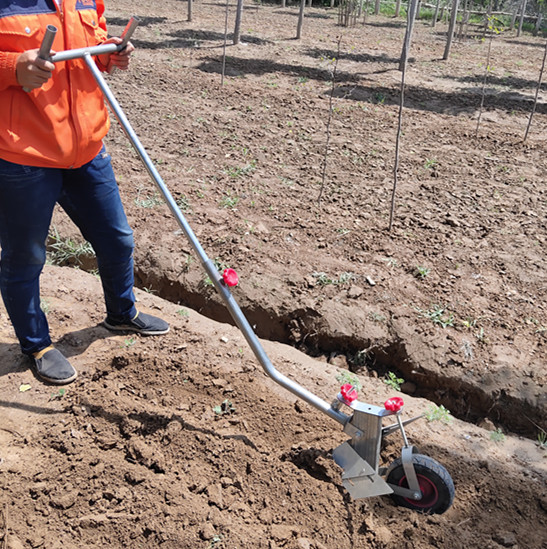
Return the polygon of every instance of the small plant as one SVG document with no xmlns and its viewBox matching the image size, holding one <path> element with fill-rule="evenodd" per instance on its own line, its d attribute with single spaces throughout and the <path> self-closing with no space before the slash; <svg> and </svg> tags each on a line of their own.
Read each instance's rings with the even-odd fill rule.
<svg viewBox="0 0 547 549">
<path fill-rule="evenodd" d="M 385 95 L 380 92 L 376 92 L 373 96 L 373 102 L 377 104 L 384 104 L 386 99 Z"/>
<path fill-rule="evenodd" d="M 444 328 L 454 325 L 454 315 L 450 312 L 446 315 L 446 308 L 441 306 L 434 306 L 431 310 L 425 311 L 418 309 L 419 312 L 426 318 L 430 319 L 433 323 L 441 325 L 443 329 Z"/>
<path fill-rule="evenodd" d="M 438 161 L 435 159 L 426 159 L 424 166 L 425 169 L 431 169 L 435 167 L 437 165 Z"/>
<path fill-rule="evenodd" d="M 475 336 L 478 342 L 482 344 L 486 344 L 487 342 L 487 338 L 483 328 L 481 327 L 478 332 Z"/>
<path fill-rule="evenodd" d="M 491 432 L 490 435 L 490 439 L 495 442 L 498 443 L 504 442 L 506 438 L 504 434 L 500 428 L 497 428 L 497 429 Z"/>
<path fill-rule="evenodd" d="M 191 210 L 191 206 L 189 201 L 187 197 L 184 195 L 182 195 L 176 199 L 176 203 L 180 210 L 184 212 L 187 212 Z"/>
<path fill-rule="evenodd" d="M 81 265 L 81 257 L 86 256 L 91 257 L 95 257 L 95 253 L 90 243 L 86 241 L 82 242 L 76 242 L 70 238 L 62 238 L 59 234 L 58 230 L 54 227 L 50 232 L 48 236 L 49 240 L 48 247 L 48 264 L 63 266 L 62 265 L 72 264 Z"/>
<path fill-rule="evenodd" d="M 390 269 L 398 267 L 399 265 L 398 261 L 394 258 L 390 257 L 388 258 L 383 259 L 383 260 Z"/>
<path fill-rule="evenodd" d="M 396 374 L 392 372 L 388 372 L 384 380 L 383 379 L 384 383 L 393 389 L 397 391 L 401 391 L 401 385 L 406 381 L 402 378 L 398 378 Z"/>
<path fill-rule="evenodd" d="M 350 281 L 355 279 L 355 274 L 347 272 L 343 273 L 336 279 L 331 278 L 330 276 L 323 272 L 315 272 L 311 274 L 317 281 L 320 286 L 333 285 L 342 285 L 350 282 Z"/>
<path fill-rule="evenodd" d="M 347 370 L 341 370 L 336 376 L 336 380 L 342 385 L 349 383 L 358 391 L 362 390 L 362 385 L 357 375 L 352 373 Z"/>
<path fill-rule="evenodd" d="M 50 306 L 49 302 L 45 299 L 41 298 L 40 301 L 40 307 L 42 311 L 45 315 L 49 314 L 50 310 Z"/>
<path fill-rule="evenodd" d="M 182 309 L 177 310 L 177 315 L 178 313 L 181 317 L 185 318 L 189 317 L 189 311 L 186 309 L 182 308 Z"/>
<path fill-rule="evenodd" d="M 59 388 L 57 392 L 50 395 L 50 401 L 63 399 L 62 398 L 65 396 L 66 392 L 66 389 L 62 388 Z"/>
<path fill-rule="evenodd" d="M 136 338 L 134 337 L 129 337 L 124 340 L 124 346 L 128 348 L 132 347 L 136 342 Z"/>
<path fill-rule="evenodd" d="M 230 177 L 235 178 L 245 175 L 248 175 L 253 172 L 256 168 L 256 160 L 254 160 L 244 166 L 240 167 L 239 166 L 227 168 L 226 172 Z"/>
<path fill-rule="evenodd" d="M 462 343 L 461 350 L 463 351 L 465 359 L 467 360 L 471 360 L 474 358 L 474 354 L 472 344 L 467 340 L 463 340 Z"/>
<path fill-rule="evenodd" d="M 160 195 L 156 192 L 152 195 L 144 195 L 141 199 L 141 190 L 139 190 L 137 196 L 134 200 L 135 205 L 142 208 L 149 209 L 163 204 L 164 202 Z"/>
<path fill-rule="evenodd" d="M 209 542 L 208 547 L 208 549 L 214 549 L 218 543 L 222 541 L 222 535 L 219 535 L 215 534 L 211 539 Z"/>
<path fill-rule="evenodd" d="M 540 448 L 546 451 L 547 447 L 547 433 L 545 430 L 541 429 L 540 428 L 540 432 L 538 434 L 537 439 L 537 443 Z"/>
<path fill-rule="evenodd" d="M 230 196 L 232 195 L 227 194 L 221 199 L 220 204 L 220 206 L 224 208 L 235 209 L 236 209 L 237 206 L 239 202 L 239 198 L 237 196 L 235 197 Z"/>
<path fill-rule="evenodd" d="M 452 417 L 450 411 L 446 409 L 443 405 L 438 406 L 436 405 L 431 405 L 425 412 L 424 416 L 428 422 L 439 421 L 446 424 L 450 424 L 453 418 Z"/>
<path fill-rule="evenodd" d="M 374 312 L 370 312 L 369 314 L 369 318 L 374 322 L 380 323 L 384 323 L 386 321 L 386 317 L 380 313 Z"/>
<path fill-rule="evenodd" d="M 221 404 L 213 407 L 213 410 L 218 416 L 230 414 L 235 412 L 235 408 L 231 401 L 227 399 L 225 399 Z"/>
<path fill-rule="evenodd" d="M 417 278 L 424 279 L 429 275 L 430 271 L 430 269 L 426 267 L 422 266 L 417 266 L 415 267 L 414 276 Z"/>
<path fill-rule="evenodd" d="M 216 268 L 219 272 L 223 272 L 225 269 L 229 268 L 229 266 L 224 264 L 219 258 L 214 258 L 213 263 Z M 213 282 L 209 276 L 206 276 L 204 280 L 204 284 L 207 286 L 212 286 Z"/>
</svg>

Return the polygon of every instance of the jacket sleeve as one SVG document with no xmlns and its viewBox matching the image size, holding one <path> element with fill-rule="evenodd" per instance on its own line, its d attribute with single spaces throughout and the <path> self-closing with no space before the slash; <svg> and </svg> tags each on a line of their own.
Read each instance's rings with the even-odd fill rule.
<svg viewBox="0 0 547 549">
<path fill-rule="evenodd" d="M 16 52 L 4 52 L 0 51 L 0 91 L 4 90 L 11 86 L 19 86 L 16 75 L 16 61 L 20 53 Z"/>
</svg>

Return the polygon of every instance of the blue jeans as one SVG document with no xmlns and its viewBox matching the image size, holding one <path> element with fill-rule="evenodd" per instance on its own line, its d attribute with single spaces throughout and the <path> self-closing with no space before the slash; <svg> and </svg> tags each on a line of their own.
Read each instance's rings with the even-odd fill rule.
<svg viewBox="0 0 547 549">
<path fill-rule="evenodd" d="M 46 260 L 46 242 L 55 204 L 59 203 L 95 250 L 104 293 L 108 318 L 115 322 L 124 321 L 135 316 L 136 312 L 133 290 L 133 233 L 127 221 L 108 154 L 103 150 L 89 163 L 77 169 L 58 169 L 33 167 L 15 164 L 0 159 L 0 292 L 24 354 L 31 354 L 51 344 L 47 320 L 40 306 L 39 278 Z"/>
</svg>

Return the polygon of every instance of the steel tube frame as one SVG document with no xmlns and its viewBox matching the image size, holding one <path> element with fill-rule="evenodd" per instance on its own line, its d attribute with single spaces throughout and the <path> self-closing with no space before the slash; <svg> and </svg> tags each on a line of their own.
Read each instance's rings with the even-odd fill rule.
<svg viewBox="0 0 547 549">
<path fill-rule="evenodd" d="M 208 257 L 141 143 L 114 95 L 111 91 L 96 64 L 92 56 L 122 50 L 126 45 L 134 29 L 138 23 L 138 18 L 132 18 L 123 34 L 124 40 L 121 44 L 105 44 L 93 47 L 65 51 L 54 54 L 51 58 L 53 63 L 72 59 L 83 58 L 104 95 L 105 99 L 165 200 L 170 209 L 199 259 L 207 274 L 224 301 L 234 321 L 243 334 L 245 338 L 265 372 L 277 383 L 295 395 L 341 424 L 346 425 L 351 417 L 333 407 L 327 402 L 276 370 L 266 354 L 259 340 L 231 293 L 225 285 L 221 276 L 212 260 Z"/>
</svg>

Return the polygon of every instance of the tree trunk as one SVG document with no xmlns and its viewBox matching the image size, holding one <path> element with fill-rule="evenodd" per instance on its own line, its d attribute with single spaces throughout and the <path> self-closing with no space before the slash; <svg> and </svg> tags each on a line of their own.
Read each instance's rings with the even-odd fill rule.
<svg viewBox="0 0 547 549">
<path fill-rule="evenodd" d="M 534 33 L 535 36 L 537 36 L 541 30 L 541 28 L 543 17 L 543 13 L 539 11 L 538 16 L 536 22 Z"/>
<path fill-rule="evenodd" d="M 530 115 L 524 138 L 524 141 L 526 141 L 531 125 L 534 114 L 536 109 L 538 97 L 541 86 L 542 79 L 545 67 L 546 60 L 547 56 L 547 42 L 546 42 L 543 59 L 542 65 L 538 81 L 533 108 Z"/>
<path fill-rule="evenodd" d="M 398 180 L 399 156 L 402 128 L 402 123 L 405 95 L 405 79 L 408 57 L 410 50 L 412 30 L 416 13 L 417 5 L 417 0 L 410 0 L 408 8 L 407 19 L 407 26 L 400 63 L 400 69 L 402 73 L 401 78 L 400 96 L 397 131 L 395 149 L 395 158 L 393 172 L 393 184 L 391 202 L 390 218 L 389 223 L 389 231 L 392 231 L 395 213 L 395 205 Z"/>
<path fill-rule="evenodd" d="M 418 0 L 416 11 L 416 15 L 415 19 L 418 20 L 420 19 L 421 7 L 422 1 L 420 0 Z"/>
<path fill-rule="evenodd" d="M 284 8 L 286 7 L 286 0 L 282 0 L 282 2 L 281 7 Z"/>
<path fill-rule="evenodd" d="M 298 20 L 297 27 L 296 39 L 300 39 L 301 37 L 303 22 L 304 16 L 304 12 L 306 0 L 301 0 Z"/>
<path fill-rule="evenodd" d="M 308 0 L 308 7 L 312 7 L 312 1 L 314 0 Z"/>
<path fill-rule="evenodd" d="M 436 5 L 432 19 L 431 25 L 434 29 L 435 28 L 439 12 L 440 2 L 440 0 L 437 0 Z"/>
<path fill-rule="evenodd" d="M 523 0 L 522 3 L 522 8 L 520 16 L 519 25 L 517 32 L 517 37 L 519 37 L 522 31 L 522 27 L 523 25 L 526 8 L 527 0 Z"/>
<path fill-rule="evenodd" d="M 447 40 L 443 57 L 443 60 L 448 60 L 449 56 L 454 34 L 454 31 L 456 26 L 457 16 L 458 12 L 459 0 L 453 0 L 452 6 L 452 10 L 450 20 L 449 27 L 447 35 Z"/>
<path fill-rule="evenodd" d="M 188 0 L 188 10 L 187 21 L 190 22 L 192 21 L 192 6 L 193 0 Z"/>
<path fill-rule="evenodd" d="M 513 31 L 515 27 L 515 24 L 518 13 L 518 8 L 515 8 L 512 15 L 510 26 L 510 31 Z"/>
<path fill-rule="evenodd" d="M 395 17 L 399 17 L 400 13 L 401 0 L 396 0 L 395 13 Z"/>
<path fill-rule="evenodd" d="M 467 13 L 467 9 L 468 1 L 464 0 L 464 3 L 462 7 L 462 18 L 459 27 L 459 29 L 458 36 L 461 41 L 463 38 L 463 32 L 465 22 L 465 18 Z"/>
<path fill-rule="evenodd" d="M 416 17 L 417 9 L 419 0 L 411 0 L 408 7 L 407 20 L 407 28 L 403 45 L 399 66 L 399 70 L 402 71 L 406 68 L 407 63 L 409 54 L 412 37 L 413 28 Z"/>
<path fill-rule="evenodd" d="M 378 15 L 380 12 L 380 0 L 375 0 L 375 2 L 374 15 Z"/>
<path fill-rule="evenodd" d="M 237 0 L 236 15 L 235 26 L 234 31 L 233 44 L 235 45 L 239 44 L 241 35 L 241 24 L 243 8 L 243 0 Z"/>
</svg>

